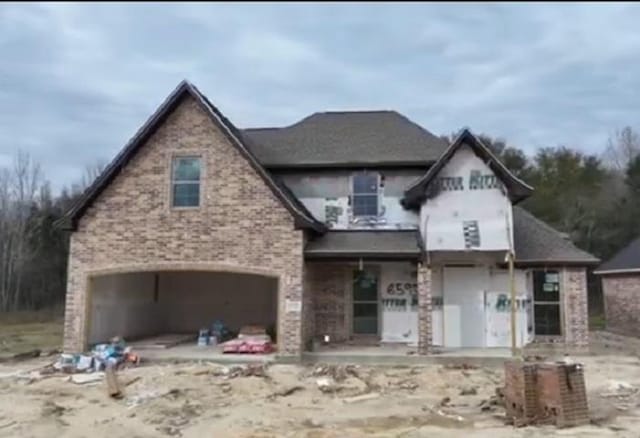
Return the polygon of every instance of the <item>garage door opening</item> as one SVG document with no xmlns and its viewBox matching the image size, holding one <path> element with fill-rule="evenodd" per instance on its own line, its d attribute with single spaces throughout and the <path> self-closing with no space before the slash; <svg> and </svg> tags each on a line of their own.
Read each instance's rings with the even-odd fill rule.
<svg viewBox="0 0 640 438">
<path fill-rule="evenodd" d="M 200 328 L 211 328 L 215 321 L 221 321 L 231 333 L 237 333 L 243 326 L 254 325 L 265 327 L 275 343 L 276 339 L 278 301 L 277 296 L 277 278 L 260 275 L 224 272 L 170 271 L 166 272 L 148 272 L 113 274 L 97 276 L 91 279 L 88 341 L 89 345 L 106 342 L 114 336 L 121 336 L 127 341 L 170 335 L 182 335 L 194 346 Z"/>
</svg>

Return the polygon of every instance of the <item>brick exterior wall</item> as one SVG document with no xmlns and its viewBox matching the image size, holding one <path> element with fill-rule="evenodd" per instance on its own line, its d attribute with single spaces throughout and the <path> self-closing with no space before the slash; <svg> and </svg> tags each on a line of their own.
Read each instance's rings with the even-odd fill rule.
<svg viewBox="0 0 640 438">
<path fill-rule="evenodd" d="M 640 274 L 622 274 L 620 275 L 608 275 L 602 277 L 602 281 L 604 298 L 607 329 L 611 331 L 619 334 L 635 336 L 640 336 Z"/>
<path fill-rule="evenodd" d="M 588 297 L 586 268 L 565 268 L 562 272 L 562 288 L 564 312 L 564 340 L 567 345 L 578 347 L 587 347 L 589 338 L 588 329 Z"/>
<path fill-rule="evenodd" d="M 187 97 L 166 120 L 86 212 L 71 237 L 64 333 L 64 350 L 79 351 L 85 349 L 89 307 L 90 277 L 101 273 L 185 269 L 219 270 L 267 274 L 278 278 L 279 312 L 278 334 L 280 353 L 294 355 L 300 354 L 302 344 L 301 313 L 295 310 L 286 313 L 285 300 L 302 301 L 304 231 L 294 229 L 294 219 L 250 165 L 219 130 L 192 98 Z M 172 209 L 170 205 L 171 162 L 174 155 L 197 155 L 202 157 L 201 204 L 197 209 Z"/>
<path fill-rule="evenodd" d="M 432 346 L 432 306 L 431 283 L 431 270 L 429 266 L 420 263 L 417 270 L 418 306 L 418 353 L 424 355 L 429 354 Z"/>
<path fill-rule="evenodd" d="M 311 297 L 312 314 L 314 319 L 312 332 L 314 337 L 320 337 L 326 334 L 330 335 L 332 342 L 340 342 L 347 341 L 351 334 L 352 315 L 351 308 L 351 292 L 349 288 L 349 280 L 353 267 L 343 263 L 331 263 L 307 262 L 305 268 L 307 281 L 305 289 L 305 294 Z"/>
</svg>

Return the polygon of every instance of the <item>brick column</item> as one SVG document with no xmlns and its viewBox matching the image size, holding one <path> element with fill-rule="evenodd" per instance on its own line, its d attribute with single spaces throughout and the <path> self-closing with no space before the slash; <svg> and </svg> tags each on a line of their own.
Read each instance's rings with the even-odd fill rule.
<svg viewBox="0 0 640 438">
<path fill-rule="evenodd" d="M 283 275 L 279 289 L 279 294 L 281 297 L 281 312 L 279 316 L 279 323 L 280 331 L 278 337 L 279 355 L 286 356 L 299 356 L 303 350 L 303 337 L 302 320 L 304 304 L 303 299 L 303 282 L 302 275 Z"/>
<path fill-rule="evenodd" d="M 564 309 L 564 331 L 566 344 L 577 347 L 584 347 L 588 346 L 588 297 L 586 271 L 584 268 L 565 268 L 562 273 L 563 277 L 562 284 L 563 288 L 562 293 L 562 298 Z"/>
<path fill-rule="evenodd" d="M 418 303 L 418 353 L 422 355 L 426 355 L 430 353 L 432 342 L 432 307 L 431 284 L 431 268 L 419 262 L 417 273 Z"/>
</svg>

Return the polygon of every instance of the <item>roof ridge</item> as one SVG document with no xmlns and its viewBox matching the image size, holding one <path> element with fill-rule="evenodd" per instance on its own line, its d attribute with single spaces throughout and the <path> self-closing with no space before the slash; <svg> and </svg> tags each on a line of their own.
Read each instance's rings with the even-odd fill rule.
<svg viewBox="0 0 640 438">
<path fill-rule="evenodd" d="M 321 114 L 344 114 L 365 113 L 363 114 L 372 113 L 392 113 L 401 114 L 397 110 L 389 109 L 364 109 L 360 110 L 332 110 L 316 111 L 310 115 Z"/>
</svg>

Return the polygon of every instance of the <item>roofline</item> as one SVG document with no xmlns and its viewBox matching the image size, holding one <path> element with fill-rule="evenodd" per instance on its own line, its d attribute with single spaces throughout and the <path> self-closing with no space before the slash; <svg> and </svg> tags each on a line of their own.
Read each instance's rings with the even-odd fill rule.
<svg viewBox="0 0 640 438">
<path fill-rule="evenodd" d="M 528 260 L 517 260 L 517 254 L 514 262 L 516 266 L 551 266 L 555 265 L 566 266 L 590 266 L 597 265 L 600 261 L 596 259 L 592 260 L 554 260 L 550 259 L 542 260 L 534 260 L 536 259 Z"/>
<path fill-rule="evenodd" d="M 227 119 L 220 112 L 196 87 L 186 80 L 182 80 L 178 85 L 122 149 L 94 182 L 85 191 L 83 195 L 59 221 L 55 224 L 67 230 L 75 231 L 78 221 L 98 196 L 111 182 L 124 166 L 157 129 L 162 121 L 173 111 L 183 97 L 187 94 L 194 98 L 200 106 L 233 145 L 249 163 L 293 217 L 295 226 L 301 228 L 310 228 L 318 232 L 326 232 L 326 226 L 298 208 L 276 183 L 245 144 L 236 127 Z"/>
<path fill-rule="evenodd" d="M 483 159 L 492 170 L 497 173 L 502 181 L 506 180 L 513 183 L 516 189 L 520 189 L 523 193 L 517 196 L 510 197 L 514 204 L 526 198 L 532 193 L 534 189 L 526 183 L 514 175 L 493 153 L 486 145 L 467 128 L 463 128 L 461 131 L 438 159 L 429 169 L 424 176 L 408 186 L 404 193 L 403 202 L 409 205 L 414 204 L 423 194 L 415 192 L 420 188 L 426 189 L 436 175 L 440 172 L 453 156 L 459 147 L 465 144 L 465 140 L 469 140 L 469 145 L 478 156 L 478 151 L 487 155 L 488 159 Z M 498 169 L 493 169 L 494 164 Z"/>
<path fill-rule="evenodd" d="M 415 252 L 381 251 L 369 252 L 371 251 L 334 251 L 313 251 L 309 252 L 305 250 L 304 255 L 305 259 L 323 260 L 332 259 L 338 260 L 353 259 L 383 260 L 420 260 L 422 256 L 421 251 L 417 250 Z"/>
<path fill-rule="evenodd" d="M 395 168 L 422 168 L 432 166 L 435 162 L 434 160 L 422 161 L 415 160 L 417 161 L 408 161 L 354 162 L 324 163 L 275 164 L 263 163 L 264 167 L 270 170 L 281 170 L 312 169 L 316 170 L 329 169 L 358 169 L 365 168 L 374 169 L 378 168 L 382 169 Z"/>
<path fill-rule="evenodd" d="M 640 273 L 640 268 L 632 268 L 630 269 L 615 269 L 595 270 L 593 273 L 597 275 L 621 274 L 630 273 Z"/>
<path fill-rule="evenodd" d="M 388 229 L 380 228 L 375 229 L 371 228 L 363 228 L 343 229 L 345 228 L 337 229 L 329 229 L 328 232 L 333 234 L 342 233 L 362 233 L 366 232 L 373 233 L 390 233 L 407 232 L 419 233 L 419 229 L 417 228 Z"/>
</svg>

